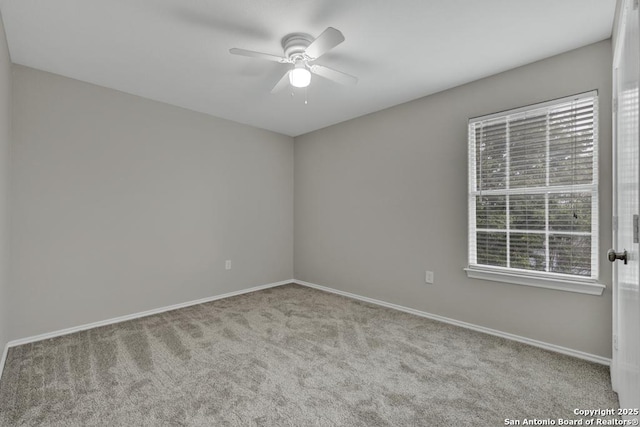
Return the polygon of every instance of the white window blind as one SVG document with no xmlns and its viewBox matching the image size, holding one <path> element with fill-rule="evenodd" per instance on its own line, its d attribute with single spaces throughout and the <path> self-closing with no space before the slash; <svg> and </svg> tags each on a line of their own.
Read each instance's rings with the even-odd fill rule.
<svg viewBox="0 0 640 427">
<path fill-rule="evenodd" d="M 469 120 L 469 269 L 487 269 L 496 271 L 557 278 L 598 279 L 598 173 L 597 169 L 598 123 L 597 92 L 588 93 Z"/>
</svg>

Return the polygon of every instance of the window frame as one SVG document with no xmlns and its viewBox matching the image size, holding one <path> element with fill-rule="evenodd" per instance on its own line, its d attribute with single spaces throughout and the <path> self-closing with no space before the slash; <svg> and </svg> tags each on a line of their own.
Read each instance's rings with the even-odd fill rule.
<svg viewBox="0 0 640 427">
<path fill-rule="evenodd" d="M 598 90 L 587 92 L 478 117 L 470 118 L 468 122 L 468 136 L 467 140 L 468 162 L 468 251 L 466 273 L 469 278 L 480 279 L 551 289 L 595 295 L 602 295 L 605 285 L 598 281 L 599 245 L 599 223 L 598 219 L 599 199 L 598 151 L 599 143 L 598 127 L 599 123 L 598 98 Z M 593 183 L 569 186 L 575 192 L 577 186 L 586 190 L 592 195 L 591 212 L 592 218 L 590 235 L 591 239 L 591 277 L 505 267 L 480 264 L 475 263 L 477 254 L 476 200 L 478 193 L 476 187 L 477 173 L 475 136 L 471 137 L 477 123 L 503 119 L 508 122 L 510 117 L 542 110 L 548 110 L 561 104 L 592 98 L 594 119 L 593 126 Z M 479 192 L 487 193 L 523 195 L 530 191 L 536 191 L 534 187 L 521 187 L 516 189 L 509 188 L 501 190 Z M 547 196 L 562 191 L 562 186 L 555 186 L 551 192 L 546 192 Z M 507 236 L 517 229 L 506 228 Z M 549 184 L 537 188 L 537 193 L 541 188 L 549 189 Z M 545 233 L 551 233 L 547 226 Z M 549 218 L 545 218 L 546 224 Z M 545 215 L 549 215 L 548 210 Z"/>
</svg>

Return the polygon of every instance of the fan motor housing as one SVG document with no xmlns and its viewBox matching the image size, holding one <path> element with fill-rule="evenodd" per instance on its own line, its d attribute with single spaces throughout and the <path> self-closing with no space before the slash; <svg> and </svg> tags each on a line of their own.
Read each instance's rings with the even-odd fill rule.
<svg viewBox="0 0 640 427">
<path fill-rule="evenodd" d="M 306 49 L 311 43 L 313 39 L 309 34 L 303 33 L 291 33 L 282 38 L 282 46 L 284 50 L 285 56 L 290 59 L 293 59 L 297 56 L 302 57 Z"/>
</svg>

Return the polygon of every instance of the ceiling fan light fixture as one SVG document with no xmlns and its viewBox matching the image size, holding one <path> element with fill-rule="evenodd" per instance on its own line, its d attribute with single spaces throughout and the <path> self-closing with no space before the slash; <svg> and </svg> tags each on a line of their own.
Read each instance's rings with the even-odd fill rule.
<svg viewBox="0 0 640 427">
<path fill-rule="evenodd" d="M 287 87 L 305 88 L 309 86 L 311 81 L 311 74 L 317 75 L 325 79 L 345 85 L 353 85 L 357 83 L 358 78 L 342 72 L 313 62 L 344 41 L 344 35 L 338 30 L 332 27 L 328 27 L 316 39 L 305 33 L 291 33 L 286 35 L 281 42 L 284 52 L 284 56 L 275 55 L 238 48 L 230 48 L 230 54 L 256 58 L 288 65 L 287 70 L 271 90 L 271 93 L 276 93 Z"/>
<path fill-rule="evenodd" d="M 298 62 L 293 70 L 289 74 L 290 84 L 295 87 L 299 88 L 303 88 L 309 86 L 311 78 L 311 73 L 306 67 L 304 63 Z"/>
</svg>

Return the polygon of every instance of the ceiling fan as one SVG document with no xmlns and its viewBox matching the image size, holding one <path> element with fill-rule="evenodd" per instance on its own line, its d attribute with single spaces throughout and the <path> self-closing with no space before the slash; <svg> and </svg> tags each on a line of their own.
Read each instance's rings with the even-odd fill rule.
<svg viewBox="0 0 640 427">
<path fill-rule="evenodd" d="M 310 35 L 303 33 L 294 33 L 286 35 L 282 40 L 282 45 L 284 52 L 284 56 L 280 56 L 236 48 L 229 49 L 231 54 L 257 58 L 289 65 L 293 65 L 276 84 L 270 92 L 274 93 L 280 91 L 289 84 L 295 87 L 303 88 L 310 84 L 311 74 L 315 74 L 335 82 L 347 85 L 357 84 L 358 79 L 353 76 L 322 65 L 312 63 L 345 40 L 343 34 L 338 30 L 329 26 L 321 35 L 314 40 Z"/>
</svg>

